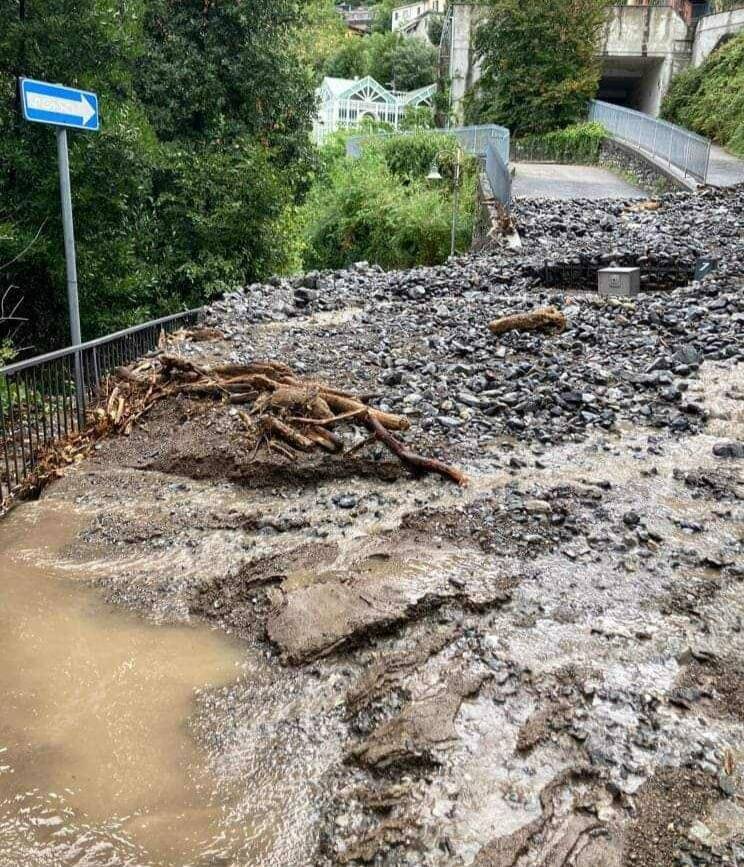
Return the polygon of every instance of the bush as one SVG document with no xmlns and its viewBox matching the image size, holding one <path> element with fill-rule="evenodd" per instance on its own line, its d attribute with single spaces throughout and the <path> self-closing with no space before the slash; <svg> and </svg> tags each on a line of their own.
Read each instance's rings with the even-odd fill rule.
<svg viewBox="0 0 744 867">
<path fill-rule="evenodd" d="M 329 164 L 317 180 L 301 213 L 304 230 L 304 263 L 306 268 L 322 269 L 347 267 L 356 261 L 365 260 L 389 269 L 440 264 L 449 256 L 453 199 L 451 182 L 456 144 L 450 137 L 429 133 L 421 133 L 409 136 L 395 136 L 365 145 L 361 159 L 340 158 Z M 467 250 L 471 242 L 475 207 L 476 169 L 472 158 L 464 161 L 456 230 L 457 250 Z M 437 157 L 444 180 L 435 186 L 425 180 L 432 163 Z"/>
<path fill-rule="evenodd" d="M 675 78 L 662 105 L 662 114 L 666 119 L 704 135 L 744 156 L 744 34 L 740 34 L 725 43 L 713 53 L 701 67 L 687 70 Z"/>
<path fill-rule="evenodd" d="M 438 167 L 441 175 L 451 181 L 454 177 L 454 168 L 457 156 L 458 144 L 456 138 L 439 132 L 419 130 L 411 134 L 393 136 L 369 143 L 370 149 L 380 151 L 390 171 L 399 178 L 405 181 L 425 178 L 435 163 Z M 474 166 L 472 158 L 468 157 L 466 172 L 474 172 Z"/>
<path fill-rule="evenodd" d="M 542 135 L 527 136 L 512 141 L 513 160 L 527 160 L 592 165 L 598 162 L 601 146 L 606 137 L 606 132 L 600 123 L 582 123 Z"/>
</svg>

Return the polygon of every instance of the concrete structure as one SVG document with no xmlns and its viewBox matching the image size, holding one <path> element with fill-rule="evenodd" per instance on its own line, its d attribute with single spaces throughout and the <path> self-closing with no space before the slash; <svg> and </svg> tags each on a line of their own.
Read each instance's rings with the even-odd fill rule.
<svg viewBox="0 0 744 867">
<path fill-rule="evenodd" d="M 348 27 L 351 31 L 356 33 L 367 34 L 371 33 L 375 14 L 373 8 L 352 9 L 348 3 L 337 5 L 336 9 L 344 18 Z"/>
<path fill-rule="evenodd" d="M 612 267 L 598 271 L 598 291 L 600 296 L 637 296 L 640 291 L 640 268 Z"/>
<path fill-rule="evenodd" d="M 421 37 L 420 32 L 424 33 L 424 38 L 429 38 L 426 34 L 429 19 L 432 14 L 443 14 L 446 6 L 446 0 L 416 0 L 418 1 L 399 6 L 392 11 L 392 32 L 401 32 L 405 35 Z"/>
<path fill-rule="evenodd" d="M 432 44 L 429 35 L 429 26 L 433 17 L 439 15 L 439 13 L 433 12 L 426 12 L 402 26 L 396 31 L 406 38 L 413 39 L 417 39 Z"/>
<path fill-rule="evenodd" d="M 432 106 L 436 84 L 410 92 L 401 92 L 389 90 L 370 77 L 354 80 L 325 77 L 317 92 L 318 104 L 318 113 L 314 122 L 314 139 L 320 145 L 328 135 L 339 129 L 357 127 L 366 119 L 387 123 L 397 130 L 408 107 Z"/>
<path fill-rule="evenodd" d="M 744 8 L 720 14 L 699 16 L 705 5 L 693 0 L 617 0 L 617 5 L 611 6 L 598 50 L 604 68 L 598 99 L 633 108 L 654 116 L 658 115 L 662 100 L 673 78 L 692 63 L 700 64 L 722 40 L 738 32 L 744 32 Z M 481 72 L 473 48 L 475 29 L 489 10 L 480 2 L 463 2 L 451 0 L 446 14 L 441 51 L 442 74 L 451 79 L 452 109 L 456 121 L 462 120 L 463 100 L 466 94 L 479 80 Z"/>
<path fill-rule="evenodd" d="M 473 49 L 475 31 L 489 10 L 481 3 L 472 3 L 454 2 L 449 5 L 446 15 L 442 39 L 440 62 L 445 74 L 449 77 L 451 90 L 451 106 L 455 122 L 463 122 L 463 101 L 468 91 L 477 83 L 481 76 L 481 68 Z"/>
<path fill-rule="evenodd" d="M 700 66 L 714 50 L 730 38 L 739 33 L 744 31 L 744 7 L 731 11 L 708 15 L 700 18 L 697 24 L 692 54 L 692 62 L 695 67 Z"/>
<path fill-rule="evenodd" d="M 692 30 L 678 10 L 669 6 L 628 5 L 613 7 L 605 28 L 600 49 L 603 71 L 598 99 L 633 108 L 654 116 L 658 115 L 662 99 L 672 79 L 690 64 L 692 53 Z"/>
</svg>

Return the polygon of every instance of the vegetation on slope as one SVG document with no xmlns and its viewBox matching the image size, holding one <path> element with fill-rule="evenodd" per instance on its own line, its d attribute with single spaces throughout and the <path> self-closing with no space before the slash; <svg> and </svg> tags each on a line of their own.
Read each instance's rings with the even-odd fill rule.
<svg viewBox="0 0 744 867">
<path fill-rule="evenodd" d="M 455 138 L 431 131 L 419 131 L 409 135 L 370 140 L 365 144 L 361 158 L 352 160 L 345 156 L 344 137 L 338 134 L 323 148 L 323 167 L 302 210 L 305 243 L 304 260 L 306 268 L 342 268 L 362 259 L 389 269 L 443 263 L 449 255 L 453 201 L 452 195 L 457 145 Z M 475 207 L 476 163 L 472 158 L 464 158 L 456 231 L 458 251 L 468 250 L 471 241 Z M 438 182 L 427 181 L 426 176 L 435 163 L 444 179 Z"/>
<path fill-rule="evenodd" d="M 37 351 L 68 342 L 63 253 L 54 131 L 47 127 L 23 121 L 16 107 L 16 74 L 79 86 L 98 92 L 101 98 L 102 132 L 70 134 L 71 164 L 84 337 L 90 337 L 173 310 L 195 305 L 238 283 L 284 268 L 294 245 L 286 215 L 305 188 L 313 158 L 308 134 L 314 106 L 312 68 L 300 58 L 305 6 L 304 0 L 246 0 L 216 4 L 193 0 L 43 0 L 27 0 L 20 8 L 16 0 L 0 0 L 0 257 L 0 299 L 10 286 L 25 297 L 20 313 L 30 320 L 17 342 Z"/>
<path fill-rule="evenodd" d="M 710 138 L 740 155 L 744 156 L 744 32 L 726 42 L 709 56 L 706 62 L 699 67 L 686 70 L 674 79 L 662 106 L 662 114 L 667 119 Z"/>
<path fill-rule="evenodd" d="M 587 101 L 596 95 L 600 76 L 600 62 L 595 49 L 606 14 L 606 0 L 574 0 L 569 4 L 546 0 L 534 0 L 528 4 L 520 0 L 490 0 L 491 9 L 487 18 L 478 29 L 476 36 L 476 51 L 483 65 L 483 78 L 468 107 L 469 119 L 474 122 L 495 122 L 510 128 L 515 135 L 542 133 L 576 123 L 585 118 Z"/>
<path fill-rule="evenodd" d="M 525 136 L 518 139 L 512 139 L 512 148 L 515 161 L 524 160 L 554 162 L 570 164 L 592 165 L 598 163 L 602 144 L 608 135 L 601 123 L 585 122 L 543 134 Z"/>
</svg>

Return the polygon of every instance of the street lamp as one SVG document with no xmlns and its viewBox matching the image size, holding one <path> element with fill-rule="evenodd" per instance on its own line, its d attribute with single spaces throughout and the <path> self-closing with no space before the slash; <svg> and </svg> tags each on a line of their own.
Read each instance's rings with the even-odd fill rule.
<svg viewBox="0 0 744 867">
<path fill-rule="evenodd" d="M 442 180 L 442 176 L 439 171 L 438 166 L 436 160 L 432 164 L 429 174 L 427 176 L 427 180 L 432 181 L 438 181 Z"/>
<path fill-rule="evenodd" d="M 451 256 L 455 256 L 456 246 L 456 238 L 457 218 L 462 157 L 463 153 L 462 149 L 458 144 L 456 155 L 455 170 L 453 184 L 453 205 L 451 229 Z M 427 180 L 432 181 L 438 181 L 442 180 L 442 176 L 439 170 L 437 160 L 435 159 L 427 176 Z"/>
</svg>

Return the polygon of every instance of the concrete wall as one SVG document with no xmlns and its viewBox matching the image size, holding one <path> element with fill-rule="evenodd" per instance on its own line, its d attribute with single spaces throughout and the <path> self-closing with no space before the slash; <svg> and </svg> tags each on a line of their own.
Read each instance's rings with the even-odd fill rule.
<svg viewBox="0 0 744 867">
<path fill-rule="evenodd" d="M 661 102 L 673 77 L 689 65 L 692 58 L 692 33 L 684 20 L 672 7 L 655 7 L 646 5 L 612 6 L 598 51 L 601 56 L 604 70 L 602 99 L 627 105 L 655 116 L 659 113 Z M 457 121 L 462 119 L 462 101 L 466 93 L 481 77 L 472 48 L 474 32 L 486 11 L 481 4 L 457 3 L 453 7 L 452 37 L 449 72 L 452 83 L 452 106 Z"/>
<path fill-rule="evenodd" d="M 604 31 L 600 50 L 603 66 L 603 76 L 600 98 L 626 105 L 655 116 L 659 113 L 661 102 L 672 79 L 691 63 L 692 51 L 691 31 L 683 18 L 671 7 L 634 6 L 613 7 Z"/>
<path fill-rule="evenodd" d="M 488 11 L 480 4 L 458 3 L 453 6 L 450 65 L 449 72 L 451 83 L 451 96 L 452 108 L 456 122 L 461 122 L 463 117 L 463 100 L 466 94 L 481 78 L 481 70 L 473 49 L 475 30 Z"/>
<path fill-rule="evenodd" d="M 699 20 L 696 30 L 692 56 L 692 62 L 694 66 L 700 66 L 725 37 L 735 35 L 744 31 L 744 8 L 727 12 L 705 16 Z"/>
</svg>

